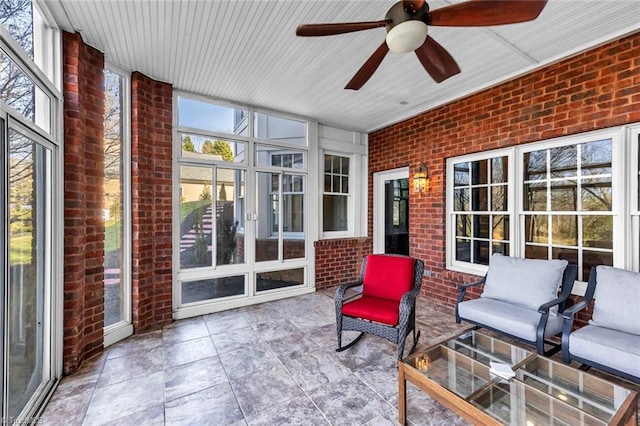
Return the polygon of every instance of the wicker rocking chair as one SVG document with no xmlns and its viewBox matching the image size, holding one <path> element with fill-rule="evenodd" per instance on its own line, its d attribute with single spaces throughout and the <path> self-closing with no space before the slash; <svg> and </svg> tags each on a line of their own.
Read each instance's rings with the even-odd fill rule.
<svg viewBox="0 0 640 426">
<path fill-rule="evenodd" d="M 409 353 L 414 351 L 420 334 L 415 328 L 415 301 L 421 287 L 424 262 L 404 255 L 367 255 L 362 262 L 360 277 L 358 281 L 341 285 L 337 290 L 335 296 L 338 347 L 337 351 L 342 351 L 354 346 L 366 332 L 381 337 L 398 345 L 398 360 L 402 359 L 406 336 L 413 331 L 413 345 Z M 350 343 L 342 347 L 342 331 L 361 331 L 361 333 Z M 361 292 L 345 300 L 345 293 L 348 288 L 362 286 Z"/>
</svg>

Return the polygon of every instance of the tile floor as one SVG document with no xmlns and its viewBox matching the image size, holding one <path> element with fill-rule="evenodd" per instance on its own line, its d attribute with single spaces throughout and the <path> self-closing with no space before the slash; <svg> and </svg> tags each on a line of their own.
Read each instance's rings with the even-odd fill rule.
<svg viewBox="0 0 640 426">
<path fill-rule="evenodd" d="M 109 348 L 99 357 L 85 363 L 79 372 L 62 380 L 43 413 L 40 424 L 51 425 L 332 425 L 397 425 L 397 374 L 394 345 L 377 337 L 366 335 L 358 345 L 341 353 L 335 353 L 336 342 L 333 291 L 322 292 L 178 321 L 159 330 L 133 336 Z M 453 309 L 419 298 L 416 324 L 422 333 L 420 347 L 469 327 L 455 324 Z M 414 425 L 460 425 L 465 421 L 408 384 L 408 421 Z M 344 333 L 347 343 L 354 334 Z"/>
</svg>

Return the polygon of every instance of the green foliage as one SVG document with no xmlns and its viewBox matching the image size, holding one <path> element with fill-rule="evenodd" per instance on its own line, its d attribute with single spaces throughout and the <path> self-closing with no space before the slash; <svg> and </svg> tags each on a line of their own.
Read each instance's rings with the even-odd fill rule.
<svg viewBox="0 0 640 426">
<path fill-rule="evenodd" d="M 203 187 L 203 189 L 199 197 L 200 200 L 210 200 L 212 199 L 212 195 L 210 187 L 207 183 Z"/>
<path fill-rule="evenodd" d="M 229 143 L 230 142 L 219 140 L 214 141 L 206 140 L 203 144 L 202 149 L 202 153 L 209 154 L 220 155 L 224 161 L 233 161 L 234 155 Z"/>
<path fill-rule="evenodd" d="M 185 135 L 187 136 L 183 136 L 182 145 L 182 150 L 185 152 L 196 152 L 195 147 L 189 135 Z"/>
</svg>

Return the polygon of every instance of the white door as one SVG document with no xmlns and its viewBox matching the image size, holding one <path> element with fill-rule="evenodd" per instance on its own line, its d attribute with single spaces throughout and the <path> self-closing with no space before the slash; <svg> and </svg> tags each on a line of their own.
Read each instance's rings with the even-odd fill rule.
<svg viewBox="0 0 640 426">
<path fill-rule="evenodd" d="M 374 222 L 373 237 L 373 253 L 382 253 L 409 254 L 408 226 L 409 210 L 409 171 L 408 167 L 381 172 L 374 173 L 374 201 L 373 218 Z"/>
</svg>

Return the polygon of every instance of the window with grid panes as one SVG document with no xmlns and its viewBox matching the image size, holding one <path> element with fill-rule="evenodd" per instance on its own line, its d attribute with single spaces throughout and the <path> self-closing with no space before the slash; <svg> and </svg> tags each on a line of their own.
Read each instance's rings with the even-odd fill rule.
<svg viewBox="0 0 640 426">
<path fill-rule="evenodd" d="M 455 226 L 455 261 L 484 265 L 488 265 L 490 256 L 495 253 L 509 254 L 509 228 L 510 216 L 508 210 L 508 160 L 506 156 L 501 156 L 478 160 L 453 163 L 453 222 Z"/>
<path fill-rule="evenodd" d="M 324 176 L 323 199 L 323 231 L 327 232 L 348 230 L 348 207 L 350 158 L 343 156 L 324 154 Z"/>
</svg>

